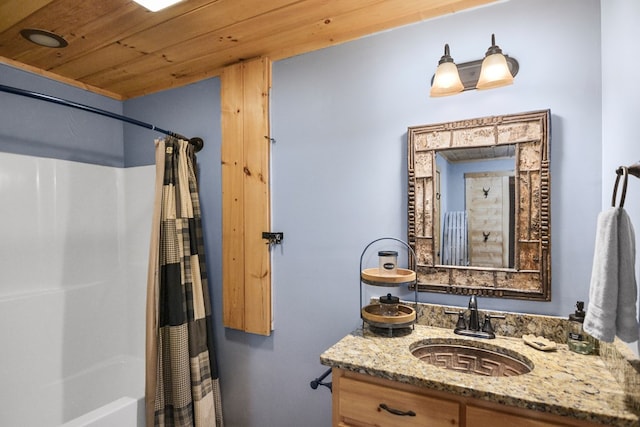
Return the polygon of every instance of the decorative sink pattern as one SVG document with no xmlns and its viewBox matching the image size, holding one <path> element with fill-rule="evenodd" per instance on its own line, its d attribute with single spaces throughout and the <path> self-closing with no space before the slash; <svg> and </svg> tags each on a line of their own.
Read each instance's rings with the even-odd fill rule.
<svg viewBox="0 0 640 427">
<path fill-rule="evenodd" d="M 411 351 L 414 356 L 425 362 L 438 367 L 471 374 L 497 377 L 512 376 L 524 374 L 533 371 L 533 363 L 525 357 L 513 351 L 486 343 L 467 340 L 447 339 L 428 339 L 411 344 Z"/>
</svg>

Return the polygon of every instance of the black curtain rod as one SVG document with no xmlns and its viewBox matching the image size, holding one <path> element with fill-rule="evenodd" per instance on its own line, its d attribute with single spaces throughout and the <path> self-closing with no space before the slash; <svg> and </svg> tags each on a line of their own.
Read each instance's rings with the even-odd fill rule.
<svg viewBox="0 0 640 427">
<path fill-rule="evenodd" d="M 159 132 L 169 136 L 189 141 L 194 147 L 196 152 L 202 150 L 204 143 L 203 139 L 199 137 L 187 138 L 181 135 L 132 118 L 120 115 L 104 110 L 82 104 L 63 99 L 40 93 L 25 90 L 0 84 L 0 91 L 28 97 L 53 103 L 74 108 L 108 117 L 132 124 Z"/>
</svg>

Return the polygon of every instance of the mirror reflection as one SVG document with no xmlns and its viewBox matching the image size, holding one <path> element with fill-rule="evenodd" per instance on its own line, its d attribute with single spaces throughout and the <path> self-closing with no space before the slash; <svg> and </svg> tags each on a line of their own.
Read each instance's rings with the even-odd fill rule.
<svg viewBox="0 0 640 427">
<path fill-rule="evenodd" d="M 510 145 L 460 149 L 443 150 L 436 152 L 436 172 L 439 178 L 434 209 L 438 223 L 434 229 L 439 230 L 438 245 L 440 252 L 436 254 L 436 264 L 449 265 L 508 268 L 514 268 L 515 252 L 515 145 Z"/>
</svg>

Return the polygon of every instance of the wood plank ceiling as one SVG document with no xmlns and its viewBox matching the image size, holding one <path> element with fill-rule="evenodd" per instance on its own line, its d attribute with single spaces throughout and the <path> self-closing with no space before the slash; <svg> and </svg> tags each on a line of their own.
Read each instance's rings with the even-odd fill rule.
<svg viewBox="0 0 640 427">
<path fill-rule="evenodd" d="M 262 56 L 277 60 L 334 45 L 392 28 L 486 4 L 498 0 L 185 0 L 167 9 L 152 13 L 130 0 L 1 0 L 0 5 L 0 62 L 14 66 L 121 100 L 180 86 L 218 75 L 225 66 L 247 59 Z M 19 31 L 25 28 L 43 29 L 61 35 L 69 44 L 64 48 L 48 48 L 38 46 L 22 38 Z"/>
</svg>

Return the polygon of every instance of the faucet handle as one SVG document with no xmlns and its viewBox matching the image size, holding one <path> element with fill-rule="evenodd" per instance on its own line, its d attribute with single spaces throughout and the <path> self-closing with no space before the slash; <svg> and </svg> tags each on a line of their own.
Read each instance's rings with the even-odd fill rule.
<svg viewBox="0 0 640 427">
<path fill-rule="evenodd" d="M 457 322 L 455 328 L 457 330 L 462 330 L 466 329 L 466 321 L 464 315 L 464 311 L 449 311 L 445 310 L 444 312 L 445 314 L 454 315 L 458 315 L 458 317 Z"/>
<path fill-rule="evenodd" d="M 495 332 L 493 327 L 491 323 L 491 318 L 498 319 L 505 319 L 506 317 L 502 315 L 496 315 L 486 314 L 485 316 L 484 323 L 482 329 L 482 331 L 487 333 L 492 334 Z"/>
<path fill-rule="evenodd" d="M 489 315 L 485 315 L 484 323 L 482 329 L 482 331 L 487 333 L 489 334 L 493 334 L 494 332 L 493 325 L 492 327 L 491 320 L 491 316 Z"/>
<path fill-rule="evenodd" d="M 495 315 L 487 313 L 486 316 L 487 317 L 495 319 L 505 319 L 507 318 L 503 315 Z"/>
</svg>

